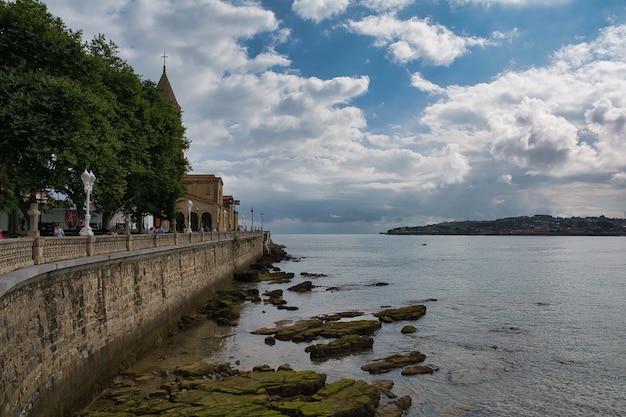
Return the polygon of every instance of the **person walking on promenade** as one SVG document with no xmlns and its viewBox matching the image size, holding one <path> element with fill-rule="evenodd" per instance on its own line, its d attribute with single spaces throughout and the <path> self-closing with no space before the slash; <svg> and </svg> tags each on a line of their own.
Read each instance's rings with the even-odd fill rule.
<svg viewBox="0 0 626 417">
<path fill-rule="evenodd" d="M 59 226 L 61 225 L 57 223 L 54 227 L 53 236 L 57 237 L 61 237 L 65 236 L 64 230 Z"/>
</svg>

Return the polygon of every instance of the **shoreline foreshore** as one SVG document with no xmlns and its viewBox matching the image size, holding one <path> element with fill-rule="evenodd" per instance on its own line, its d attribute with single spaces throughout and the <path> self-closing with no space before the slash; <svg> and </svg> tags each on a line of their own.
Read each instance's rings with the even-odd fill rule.
<svg viewBox="0 0 626 417">
<path fill-rule="evenodd" d="M 160 416 L 248 416 L 252 415 L 302 417 L 399 417 L 406 416 L 413 400 L 408 396 L 397 397 L 392 391 L 393 381 L 384 379 L 374 379 L 369 383 L 363 380 L 345 378 L 327 384 L 325 374 L 307 370 L 296 370 L 287 364 L 274 368 L 261 363 L 246 372 L 235 368 L 231 362 L 208 362 L 191 358 L 188 363 L 171 363 L 165 358 L 152 369 L 140 372 L 127 371 L 119 374 L 90 406 L 73 415 L 83 417 L 128 417 L 141 415 Z M 387 322 L 417 320 L 427 312 L 424 304 L 396 308 L 386 308 L 374 314 L 375 320 L 357 320 L 362 312 L 348 311 L 322 315 L 285 326 L 257 329 L 251 333 L 267 336 L 260 343 L 275 344 L 276 340 L 311 343 L 305 350 L 313 360 L 342 356 L 371 349 L 376 331 Z M 269 241 L 263 257 L 245 273 L 236 274 L 232 289 L 220 291 L 193 317 L 182 317 L 177 333 L 183 333 L 201 320 L 210 319 L 223 328 L 235 331 L 243 302 L 271 304 L 279 308 L 288 308 L 282 297 L 282 290 L 270 291 L 260 294 L 255 284 L 262 281 L 288 282 L 295 274 L 281 271 L 275 264 L 292 258 L 283 246 Z M 402 375 L 413 375 L 436 372 L 436 368 L 421 364 L 427 358 L 418 351 L 403 355 L 398 354 L 365 364 L 360 368 L 372 374 L 382 374 L 394 369 L 402 368 Z M 287 289 L 291 291 L 310 291 L 313 286 L 310 280 Z M 402 332 L 413 332 L 416 328 L 409 325 L 402 327 Z M 303 273 L 304 277 L 317 275 Z"/>
</svg>

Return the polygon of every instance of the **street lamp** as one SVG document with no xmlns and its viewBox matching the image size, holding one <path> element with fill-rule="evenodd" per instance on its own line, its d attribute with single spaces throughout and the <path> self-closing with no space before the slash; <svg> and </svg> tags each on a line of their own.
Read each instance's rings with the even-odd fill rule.
<svg viewBox="0 0 626 417">
<path fill-rule="evenodd" d="M 262 211 L 261 216 L 261 229 L 263 232 L 264 228 L 263 230 L 264 220 L 264 214 Z"/>
<path fill-rule="evenodd" d="M 190 234 L 192 232 L 191 223 L 191 212 L 193 204 L 194 203 L 190 200 L 189 199 L 187 203 L 188 207 L 188 230 Z"/>
<path fill-rule="evenodd" d="M 90 226 L 90 218 L 91 218 L 89 210 L 90 210 L 90 195 L 93 189 L 96 178 L 92 171 L 88 171 L 85 169 L 81 176 L 82 181 L 84 186 L 84 190 L 86 194 L 86 201 L 85 228 L 82 234 L 87 235 L 93 235 L 93 232 Z"/>
<path fill-rule="evenodd" d="M 254 211 L 252 206 L 251 209 L 251 230 L 254 231 L 254 213 L 253 215 Z"/>
</svg>

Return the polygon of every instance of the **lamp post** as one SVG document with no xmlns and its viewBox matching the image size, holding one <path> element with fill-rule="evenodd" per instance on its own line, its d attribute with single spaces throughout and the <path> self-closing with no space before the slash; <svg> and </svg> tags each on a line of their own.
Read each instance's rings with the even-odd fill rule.
<svg viewBox="0 0 626 417">
<path fill-rule="evenodd" d="M 254 213 L 253 215 L 254 211 L 252 206 L 251 209 L 251 230 L 254 231 Z"/>
<path fill-rule="evenodd" d="M 188 232 L 190 233 L 192 232 L 191 225 L 191 209 L 192 211 L 193 202 L 190 200 L 189 199 L 187 203 L 188 207 Z"/>
<path fill-rule="evenodd" d="M 264 214 L 262 211 L 261 216 L 261 231 L 265 230 L 264 229 Z"/>
<path fill-rule="evenodd" d="M 86 168 L 81 175 L 81 179 L 84 186 L 84 190 L 86 194 L 86 203 L 85 226 L 85 231 L 81 234 L 88 235 L 93 235 L 93 232 L 90 226 L 90 195 L 93 189 L 96 178 L 92 171 L 87 172 Z"/>
</svg>

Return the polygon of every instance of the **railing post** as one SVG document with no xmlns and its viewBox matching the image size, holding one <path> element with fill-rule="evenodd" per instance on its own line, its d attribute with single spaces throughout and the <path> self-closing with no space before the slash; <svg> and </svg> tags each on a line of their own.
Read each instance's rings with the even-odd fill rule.
<svg viewBox="0 0 626 417">
<path fill-rule="evenodd" d="M 127 251 L 132 251 L 133 249 L 132 240 L 132 234 L 129 233 L 125 236 L 127 236 L 126 243 L 126 247 Z"/>
<path fill-rule="evenodd" d="M 95 235 L 88 235 L 87 238 L 87 249 L 86 247 L 87 252 L 87 256 L 92 256 L 94 252 L 95 239 Z"/>
<path fill-rule="evenodd" d="M 43 256 L 43 251 L 41 238 L 38 236 L 33 240 L 32 253 L 32 257 L 35 265 L 39 264 L 44 263 Z"/>
</svg>

